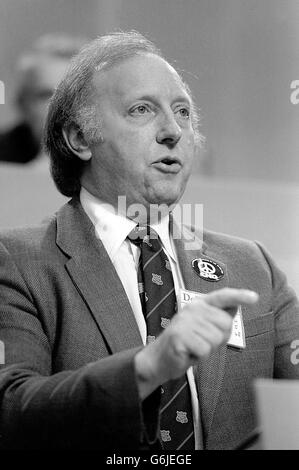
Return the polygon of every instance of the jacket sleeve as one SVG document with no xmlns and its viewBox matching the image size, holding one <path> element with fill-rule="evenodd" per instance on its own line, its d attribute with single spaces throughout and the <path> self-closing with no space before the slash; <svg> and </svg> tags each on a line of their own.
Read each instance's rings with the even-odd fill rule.
<svg viewBox="0 0 299 470">
<path fill-rule="evenodd" d="M 0 337 L 2 353 L 0 359 L 0 427 L 5 448 L 45 449 L 58 448 L 92 448 L 100 450 L 114 447 L 118 449 L 139 448 L 143 432 L 142 411 L 136 383 L 134 367 L 134 357 L 139 348 L 121 352 L 88 364 L 78 369 L 52 373 L 52 351 L 35 306 L 34 299 L 15 263 L 4 246 L 0 243 Z"/>
<path fill-rule="evenodd" d="M 299 305 L 298 300 L 294 291 L 288 284 L 286 276 L 277 266 L 271 256 L 262 245 L 258 245 L 269 267 L 272 284 L 272 307 L 275 324 L 275 350 L 274 373 L 274 378 L 290 378 L 299 379 Z"/>
</svg>

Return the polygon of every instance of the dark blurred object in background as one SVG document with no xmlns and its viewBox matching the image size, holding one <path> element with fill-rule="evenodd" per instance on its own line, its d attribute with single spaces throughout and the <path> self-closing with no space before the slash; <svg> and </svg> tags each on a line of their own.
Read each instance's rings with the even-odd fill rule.
<svg viewBox="0 0 299 470">
<path fill-rule="evenodd" d="M 76 54 L 86 41 L 86 39 L 63 34 L 48 34 L 37 39 L 31 50 L 23 54 L 16 64 L 17 86 L 15 101 L 19 114 L 19 121 L 16 125 L 0 134 L 0 161 L 19 163 L 27 163 L 37 159 L 41 156 L 41 144 L 43 127 L 48 103 L 55 88 L 67 69 L 71 57 Z"/>
</svg>

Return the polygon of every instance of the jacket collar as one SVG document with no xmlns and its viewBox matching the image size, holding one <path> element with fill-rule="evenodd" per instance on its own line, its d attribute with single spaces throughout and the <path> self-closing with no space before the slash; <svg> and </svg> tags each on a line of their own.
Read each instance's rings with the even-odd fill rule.
<svg viewBox="0 0 299 470">
<path fill-rule="evenodd" d="M 61 208 L 57 215 L 57 235 L 56 242 L 58 246 L 69 258 L 66 263 L 66 268 L 75 285 L 87 304 L 98 327 L 104 336 L 108 346 L 113 354 L 123 350 L 142 345 L 142 340 L 129 302 L 121 282 L 109 257 L 100 240 L 95 237 L 93 224 L 85 213 L 78 199 L 73 199 Z"/>
</svg>

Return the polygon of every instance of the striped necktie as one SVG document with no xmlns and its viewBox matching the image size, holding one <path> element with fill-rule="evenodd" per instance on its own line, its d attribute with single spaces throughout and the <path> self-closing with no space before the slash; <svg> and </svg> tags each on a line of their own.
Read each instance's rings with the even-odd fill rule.
<svg viewBox="0 0 299 470">
<path fill-rule="evenodd" d="M 159 334 L 167 327 L 176 311 L 177 307 L 173 278 L 169 260 L 163 249 L 157 233 L 148 226 L 137 226 L 128 236 L 129 240 L 138 246 L 141 250 L 138 269 L 138 286 L 141 303 L 147 326 L 147 343 L 154 341 Z M 162 385 L 161 390 L 160 427 L 161 438 L 164 450 L 194 450 L 194 434 L 190 391 L 186 373 L 182 377 L 168 382 Z"/>
</svg>

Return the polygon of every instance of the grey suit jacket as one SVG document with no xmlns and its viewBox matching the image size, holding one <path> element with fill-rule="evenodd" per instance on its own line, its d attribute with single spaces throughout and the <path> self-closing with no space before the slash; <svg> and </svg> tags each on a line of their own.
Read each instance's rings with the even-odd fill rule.
<svg viewBox="0 0 299 470">
<path fill-rule="evenodd" d="M 40 226 L 9 231 L 0 235 L 0 338 L 5 348 L 5 363 L 0 366 L 0 429 L 6 446 L 17 448 L 50 448 L 139 449 L 144 428 L 142 408 L 139 400 L 133 366 L 134 356 L 142 344 L 137 324 L 121 282 L 102 244 L 94 235 L 94 227 L 84 212 L 78 200 L 74 199 L 60 209 L 54 217 Z M 259 293 L 260 299 L 256 305 L 243 308 L 243 313 L 247 347 L 242 351 L 225 346 L 194 367 L 199 397 L 204 445 L 207 449 L 233 449 L 256 427 L 256 422 L 252 384 L 255 377 L 278 377 L 299 378 L 299 368 L 291 362 L 291 342 L 299 337 L 299 307 L 293 291 L 287 286 L 285 277 L 263 249 L 255 243 L 205 231 L 203 244 L 187 250 L 183 240 L 176 240 L 176 249 L 186 289 L 204 293 L 227 286 L 253 289 Z M 192 260 L 203 256 L 212 259 L 222 267 L 225 276 L 218 282 L 209 282 L 199 277 L 191 267 Z M 156 410 L 153 404 L 152 425 L 156 428 Z"/>
</svg>

